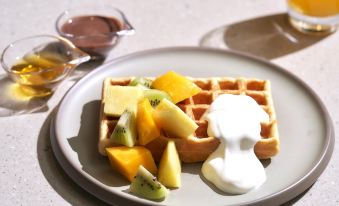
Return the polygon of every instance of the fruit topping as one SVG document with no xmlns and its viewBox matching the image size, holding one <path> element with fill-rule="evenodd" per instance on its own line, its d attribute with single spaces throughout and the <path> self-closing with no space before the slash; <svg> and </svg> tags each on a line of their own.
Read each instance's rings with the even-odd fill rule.
<svg viewBox="0 0 339 206">
<path fill-rule="evenodd" d="M 155 79 L 152 84 L 152 88 L 164 91 L 168 93 L 171 96 L 174 103 L 177 103 L 183 100 L 195 95 L 201 91 L 201 89 L 195 84 L 187 78 L 173 71 L 169 71 L 169 72 Z"/>
<path fill-rule="evenodd" d="M 143 89 L 139 88 L 140 87 L 128 86 L 112 86 L 114 85 L 107 87 L 106 92 L 105 90 L 103 99 L 104 105 L 104 114 L 110 116 L 119 116 L 127 109 L 131 111 L 136 111 L 138 101 L 143 97 Z"/>
<path fill-rule="evenodd" d="M 198 125 L 177 106 L 168 100 L 167 99 L 163 99 L 155 109 L 153 116 L 158 127 L 162 129 L 171 137 L 178 137 L 185 138 L 193 134 L 198 127 Z"/>
<path fill-rule="evenodd" d="M 134 79 L 127 85 L 130 86 L 135 86 L 140 87 L 146 89 L 150 89 L 152 84 L 152 81 L 149 79 L 147 79 L 142 77 L 138 77 Z"/>
<path fill-rule="evenodd" d="M 136 117 L 134 112 L 132 111 L 125 110 L 123 114 L 120 117 L 111 135 L 110 139 L 113 143 L 123 145 L 130 147 L 134 146 L 136 142 L 137 133 L 136 122 Z"/>
<path fill-rule="evenodd" d="M 172 101 L 172 98 L 165 92 L 160 90 L 154 89 L 144 90 L 144 97 L 146 97 L 149 101 L 152 106 L 155 107 L 159 104 L 161 100 L 165 98 L 171 101 Z"/>
<path fill-rule="evenodd" d="M 138 103 L 137 122 L 138 139 L 138 143 L 141 145 L 145 145 L 147 144 L 156 138 L 160 136 L 160 130 L 154 121 L 153 116 L 153 114 L 154 110 L 149 101 L 146 97 Z"/>
<path fill-rule="evenodd" d="M 137 195 L 148 199 L 155 200 L 162 200 L 168 195 L 169 191 L 158 181 L 157 180 L 149 171 L 142 166 L 141 165 L 138 169 L 137 173 L 132 182 L 130 188 L 130 192 Z"/>
<path fill-rule="evenodd" d="M 106 148 L 106 152 L 113 168 L 117 169 L 120 173 L 130 181 L 132 181 L 137 172 L 140 165 L 142 165 L 153 174 L 157 174 L 157 168 L 155 164 L 154 160 L 149 150 L 141 146 L 128 147 L 122 146 L 117 146 L 119 147 L 114 147 Z"/>
<path fill-rule="evenodd" d="M 164 186 L 171 187 L 180 187 L 181 185 L 181 165 L 179 157 L 174 141 L 170 140 L 167 144 L 167 145 L 162 155 L 159 166 L 158 175 L 158 179 Z"/>
</svg>

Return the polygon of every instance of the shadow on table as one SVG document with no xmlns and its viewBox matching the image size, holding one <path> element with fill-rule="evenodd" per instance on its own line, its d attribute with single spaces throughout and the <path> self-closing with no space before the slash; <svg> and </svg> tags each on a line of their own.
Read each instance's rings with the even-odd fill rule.
<svg viewBox="0 0 339 206">
<path fill-rule="evenodd" d="M 299 199 L 300 199 L 312 188 L 314 184 L 313 183 L 310 187 L 296 197 L 291 200 L 290 200 L 287 202 L 281 205 L 282 206 L 291 206 L 295 204 L 295 203 L 299 201 Z"/>
<path fill-rule="evenodd" d="M 295 29 L 289 24 L 287 14 L 285 13 L 281 13 L 240 22 L 220 27 L 213 30 L 204 35 L 200 41 L 200 46 L 207 47 L 214 47 L 239 51 L 247 53 L 267 59 L 271 59 L 280 57 L 303 49 L 314 44 L 328 36 L 329 35 L 309 35 L 301 33 Z"/>
<path fill-rule="evenodd" d="M 45 121 L 40 131 L 37 144 L 37 154 L 40 167 L 46 179 L 55 191 L 61 196 L 68 202 L 72 205 L 100 206 L 105 206 L 109 204 L 107 204 L 93 196 L 76 184 L 64 171 L 59 164 L 56 158 L 53 153 L 51 146 L 50 135 L 50 124 L 55 112 L 52 112 Z"/>
<path fill-rule="evenodd" d="M 35 98 L 31 98 L 24 96 L 20 93 L 20 87 L 16 84 L 6 75 L 0 75 L 0 117 L 3 117 L 23 114 L 44 112 L 48 111 L 48 107 L 47 103 L 51 96 L 45 97 Z"/>
</svg>

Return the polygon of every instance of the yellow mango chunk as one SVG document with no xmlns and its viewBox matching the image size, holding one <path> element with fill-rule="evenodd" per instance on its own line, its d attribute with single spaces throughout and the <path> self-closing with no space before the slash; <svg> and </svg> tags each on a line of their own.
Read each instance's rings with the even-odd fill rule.
<svg viewBox="0 0 339 206">
<path fill-rule="evenodd" d="M 155 123 L 153 117 L 153 112 L 154 110 L 149 101 L 146 97 L 138 103 L 137 120 L 138 141 L 140 145 L 145 145 L 147 144 L 156 138 L 160 136 L 160 131 L 156 124 Z"/>
<path fill-rule="evenodd" d="M 173 140 L 172 140 L 168 142 L 166 147 L 162 155 L 159 165 L 158 178 L 159 182 L 168 187 L 180 187 L 181 185 L 181 165 L 179 157 L 175 144 Z"/>
<path fill-rule="evenodd" d="M 177 103 L 194 95 L 195 95 L 201 91 L 201 89 L 195 84 L 191 81 L 185 77 L 173 71 L 169 71 L 169 72 L 155 79 L 152 84 L 152 87 L 156 89 L 161 90 L 166 92 L 171 96 L 174 103 Z"/>
<path fill-rule="evenodd" d="M 144 147 L 140 146 L 129 147 L 123 146 L 115 147 L 106 148 L 106 152 L 113 168 L 115 168 L 124 176 L 131 182 L 136 174 L 140 165 L 142 165 L 150 172 L 155 175 L 157 172 L 157 168 L 151 153 L 149 150 Z"/>
</svg>

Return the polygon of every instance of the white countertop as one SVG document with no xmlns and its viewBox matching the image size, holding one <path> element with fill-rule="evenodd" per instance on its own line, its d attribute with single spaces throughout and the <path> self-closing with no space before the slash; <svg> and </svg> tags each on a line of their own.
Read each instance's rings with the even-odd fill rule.
<svg viewBox="0 0 339 206">
<path fill-rule="evenodd" d="M 285 0 L 251 0 L 233 1 L 229 0 L 199 1 L 162 0 L 156 1 L 133 1 L 113 0 L 104 2 L 110 3 L 124 12 L 136 30 L 136 35 L 125 38 L 110 54 L 108 60 L 134 52 L 152 48 L 175 46 L 215 46 L 213 39 L 218 37 L 215 31 L 226 28 L 230 29 L 230 36 L 225 36 L 229 48 L 247 51 L 265 58 L 272 62 L 285 68 L 299 77 L 315 90 L 329 111 L 335 128 L 335 133 L 339 134 L 339 31 L 327 37 L 306 37 L 293 33 L 292 38 L 296 38 L 300 43 L 287 44 L 277 37 L 277 33 L 263 26 L 263 21 L 255 18 L 263 17 L 268 22 L 280 21 L 278 14 L 286 12 Z M 51 149 L 49 137 L 49 123 L 52 116 L 53 110 L 67 90 L 75 82 L 69 80 L 64 83 L 48 101 L 48 109 L 42 112 L 4 117 L 0 117 L 0 136 L 1 140 L 0 159 L 0 205 L 104 205 L 105 204 L 83 190 L 70 179 L 58 164 Z M 56 34 L 53 24 L 60 13 L 73 4 L 84 2 L 80 0 L 66 1 L 51 0 L 47 1 L 39 0 L 22 1 L 18 0 L 1 0 L 0 25 L 1 36 L 0 49 L 2 50 L 11 42 L 24 37 L 37 34 Z M 287 204 L 304 205 L 339 205 L 339 155 L 338 142 L 336 142 L 334 153 L 325 171 L 310 189 Z M 0 78 L 6 74 L 0 69 Z"/>
</svg>

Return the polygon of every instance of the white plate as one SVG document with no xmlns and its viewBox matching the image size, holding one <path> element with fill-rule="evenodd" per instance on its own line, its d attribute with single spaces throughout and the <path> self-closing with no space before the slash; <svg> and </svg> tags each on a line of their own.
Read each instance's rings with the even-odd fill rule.
<svg viewBox="0 0 339 206">
<path fill-rule="evenodd" d="M 277 205 L 295 197 L 313 184 L 327 165 L 333 150 L 334 138 L 332 123 L 323 105 L 318 98 L 305 84 L 290 73 L 268 62 L 248 56 L 233 52 L 204 48 L 186 47 L 184 48 L 169 48 L 146 51 L 133 54 L 114 60 L 96 69 L 79 81 L 66 95 L 60 105 L 54 122 L 51 127 L 51 136 L 52 146 L 56 156 L 62 167 L 75 182 L 94 195 L 108 203 L 117 204 L 124 204 L 133 202 L 162 205 L 223 205 L 260 204 Z M 232 196 L 223 194 L 203 179 L 200 172 L 201 164 L 184 164 L 182 171 L 182 187 L 171 191 L 170 195 L 162 202 L 149 201 L 132 195 L 127 192 L 129 184 L 124 178 L 110 167 L 108 159 L 99 155 L 97 151 L 98 126 L 99 122 L 99 104 L 101 93 L 102 82 L 105 77 L 140 76 L 157 76 L 169 70 L 174 70 L 181 74 L 196 77 L 227 76 L 238 77 L 253 77 L 270 80 L 272 85 L 273 98 L 276 110 L 281 143 L 281 152 L 269 161 L 265 161 L 267 178 L 266 183 L 259 188 L 246 194 Z"/>
</svg>

